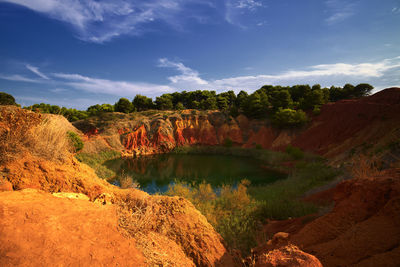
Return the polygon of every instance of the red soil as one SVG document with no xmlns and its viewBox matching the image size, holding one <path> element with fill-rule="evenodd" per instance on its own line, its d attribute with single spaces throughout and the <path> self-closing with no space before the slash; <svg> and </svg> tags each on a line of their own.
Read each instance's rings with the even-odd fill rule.
<svg viewBox="0 0 400 267">
<path fill-rule="evenodd" d="M 16 192 L 0 192 L 0 266 L 145 266 L 145 259 L 140 251 L 136 247 L 133 239 L 124 238 L 118 230 L 116 208 L 111 205 L 101 206 L 88 201 L 58 198 L 46 193 L 30 189 Z"/>
</svg>

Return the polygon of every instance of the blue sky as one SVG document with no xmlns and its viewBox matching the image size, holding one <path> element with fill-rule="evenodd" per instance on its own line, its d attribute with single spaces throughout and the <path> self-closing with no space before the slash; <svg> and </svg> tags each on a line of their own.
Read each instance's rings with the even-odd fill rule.
<svg viewBox="0 0 400 267">
<path fill-rule="evenodd" d="M 121 97 L 133 98 L 137 93 L 153 97 L 175 91 L 205 89 L 220 92 L 230 90 L 237 92 L 241 90 L 253 91 L 266 84 L 286 85 L 319 83 L 323 86 L 342 86 L 346 83 L 369 82 L 378 90 L 393 86 L 400 86 L 400 0 L 178 0 L 0 0 L 0 90 L 14 95 L 18 103 L 25 105 L 42 102 L 83 109 L 98 103 L 114 103 Z"/>
</svg>

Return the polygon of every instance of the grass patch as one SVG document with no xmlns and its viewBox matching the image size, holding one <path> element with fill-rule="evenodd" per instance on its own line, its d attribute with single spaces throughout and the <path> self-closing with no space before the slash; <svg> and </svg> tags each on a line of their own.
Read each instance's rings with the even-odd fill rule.
<svg viewBox="0 0 400 267">
<path fill-rule="evenodd" d="M 97 154 L 87 153 L 80 153 L 75 156 L 79 161 L 88 165 L 95 170 L 96 174 L 101 178 L 108 180 L 116 176 L 116 175 L 117 174 L 104 164 L 107 161 L 117 158 L 121 156 L 121 153 L 113 150 L 107 150 L 101 152 Z"/>
<path fill-rule="evenodd" d="M 256 246 L 256 238 L 259 232 L 259 226 L 265 223 L 265 219 L 275 219 L 279 220 L 303 216 L 317 212 L 320 207 L 300 200 L 310 190 L 321 186 L 333 180 L 339 173 L 337 170 L 327 166 L 324 162 L 317 157 L 312 161 L 300 161 L 294 167 L 288 178 L 280 180 L 268 185 L 256 186 L 251 186 L 249 182 L 245 180 L 236 186 L 225 185 L 218 189 L 213 189 L 211 185 L 204 182 L 199 184 L 191 183 L 177 182 L 172 186 L 170 186 L 166 194 L 173 196 L 175 195 L 184 197 L 189 200 L 194 204 L 221 235 L 227 243 L 229 249 L 239 249 L 244 255 L 248 255 L 250 248 Z M 264 156 L 269 156 L 271 152 L 267 152 Z M 196 148 L 195 152 L 200 152 Z"/>
<path fill-rule="evenodd" d="M 198 185 L 181 182 L 177 182 L 169 188 L 166 194 L 172 196 L 180 196 L 185 198 L 192 202 L 196 208 L 200 211 L 221 235 L 230 249 L 238 249 L 247 256 L 251 248 L 256 245 L 256 239 L 257 231 L 260 225 L 260 221 L 256 216 L 257 204 L 250 196 L 247 192 L 247 187 L 250 181 L 242 180 L 236 188 L 230 185 L 223 185 L 217 193 L 213 189 L 210 184 L 203 182 Z"/>
<path fill-rule="evenodd" d="M 300 199 L 305 193 L 314 188 L 321 186 L 334 179 L 339 173 L 337 170 L 330 167 L 321 162 L 301 162 L 296 165 L 294 169 L 287 179 L 279 180 L 272 184 L 263 186 L 251 187 L 249 189 L 249 194 L 258 202 L 259 208 L 258 212 L 260 212 L 259 216 L 262 218 L 277 219 L 287 219 L 293 217 L 298 217 L 313 213 L 317 211 L 318 207 L 313 204 L 301 201 Z"/>
</svg>

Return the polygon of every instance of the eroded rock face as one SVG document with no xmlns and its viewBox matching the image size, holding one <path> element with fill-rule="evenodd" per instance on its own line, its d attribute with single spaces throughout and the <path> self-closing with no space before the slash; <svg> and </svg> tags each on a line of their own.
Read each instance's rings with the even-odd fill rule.
<svg viewBox="0 0 400 267">
<path fill-rule="evenodd" d="M 326 266 L 398 266 L 400 262 L 400 256 L 398 252 L 400 248 L 400 200 L 400 169 L 385 171 L 381 176 L 367 179 L 354 179 L 343 182 L 336 187 L 334 193 L 335 206 L 332 211 L 308 224 L 291 238 L 294 243 L 301 246 L 303 250 L 316 256 Z"/>
<path fill-rule="evenodd" d="M 278 150 L 284 150 L 288 144 L 331 158 L 338 156 L 342 153 L 355 147 L 367 144 L 371 146 L 377 145 L 379 141 L 389 139 L 394 135 L 400 120 L 400 103 L 394 100 L 400 99 L 400 88 L 392 88 L 381 91 L 373 96 L 350 100 L 344 100 L 322 106 L 320 115 L 311 117 L 311 122 L 305 127 L 301 129 L 284 130 L 274 128 L 268 120 L 251 120 L 242 115 L 235 118 L 218 111 L 204 111 L 186 110 L 181 112 L 163 111 L 154 111 L 156 115 L 137 114 L 133 116 L 124 114 L 118 114 L 117 118 L 104 116 L 98 121 L 76 122 L 75 126 L 87 134 L 86 145 L 86 152 L 92 152 L 95 148 L 104 149 L 126 150 L 127 155 L 165 153 L 176 147 L 188 145 L 207 145 L 211 146 L 224 144 L 226 139 L 230 139 L 234 145 L 252 148 L 259 146 L 267 149 Z"/>
<path fill-rule="evenodd" d="M 289 242 L 289 233 L 280 232 L 275 234 L 271 240 L 270 240 L 264 245 L 252 250 L 252 257 L 250 261 L 250 265 L 257 267 L 286 267 L 322 267 L 322 265 L 318 259 L 314 256 L 309 254 L 302 251 L 296 246 Z"/>
</svg>

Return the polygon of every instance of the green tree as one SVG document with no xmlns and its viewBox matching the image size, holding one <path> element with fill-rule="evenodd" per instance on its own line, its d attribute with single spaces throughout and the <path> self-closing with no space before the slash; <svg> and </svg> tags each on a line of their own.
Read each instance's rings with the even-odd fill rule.
<svg viewBox="0 0 400 267">
<path fill-rule="evenodd" d="M 0 105 L 17 105 L 15 101 L 15 98 L 11 95 L 4 92 L 0 92 Z"/>
<path fill-rule="evenodd" d="M 154 105 L 152 99 L 148 97 L 138 94 L 137 94 L 133 100 L 132 103 L 134 107 L 135 107 L 137 111 L 143 111 L 148 110 L 154 108 Z"/>
<path fill-rule="evenodd" d="M 304 111 L 300 110 L 286 109 L 279 109 L 275 114 L 272 121 L 275 126 L 282 128 L 287 128 L 298 127 L 304 125 L 308 120 L 306 115 Z"/>
<path fill-rule="evenodd" d="M 215 96 L 211 96 L 206 99 L 202 100 L 200 104 L 201 108 L 205 110 L 216 110 L 217 108 L 217 101 Z"/>
<path fill-rule="evenodd" d="M 246 107 L 248 100 L 248 94 L 247 92 L 242 90 L 242 91 L 238 92 L 240 93 L 238 94 L 235 102 L 238 109 L 242 110 L 246 109 Z"/>
<path fill-rule="evenodd" d="M 351 83 L 350 85 L 349 83 L 344 85 L 343 90 L 344 98 L 350 98 L 352 97 L 354 93 L 354 88 L 355 88 Z"/>
<path fill-rule="evenodd" d="M 345 96 L 345 95 L 342 88 L 340 87 L 331 86 L 329 90 L 329 100 L 333 102 L 339 101 L 340 100 L 346 97 Z"/>
<path fill-rule="evenodd" d="M 266 116 L 268 109 L 269 106 L 268 97 L 264 91 L 256 91 L 248 97 L 247 105 L 245 105 L 244 110 L 245 115 L 249 117 L 256 118 L 261 118 Z"/>
<path fill-rule="evenodd" d="M 292 102 L 291 96 L 288 90 L 286 89 L 282 89 L 278 88 L 273 90 L 267 91 L 269 99 L 270 102 L 274 110 L 279 110 L 277 109 L 281 108 L 285 109 L 291 107 L 293 103 Z"/>
<path fill-rule="evenodd" d="M 133 105 L 132 104 L 128 99 L 124 98 L 120 98 L 118 102 L 115 103 L 114 108 L 116 112 L 129 113 L 133 111 L 134 109 Z"/>
<path fill-rule="evenodd" d="M 356 97 L 360 97 L 369 95 L 370 93 L 374 88 L 373 86 L 367 83 L 361 83 L 356 86 L 355 87 L 353 91 L 353 96 Z"/>
<path fill-rule="evenodd" d="M 161 96 L 156 98 L 156 103 L 157 109 L 162 110 L 172 110 L 173 108 L 173 101 L 172 103 L 173 96 L 170 94 L 164 94 Z"/>
<path fill-rule="evenodd" d="M 175 107 L 175 110 L 184 110 L 185 108 L 183 104 L 181 103 L 183 102 L 178 102 Z"/>
<path fill-rule="evenodd" d="M 316 106 L 320 106 L 324 104 L 325 103 L 325 99 L 324 92 L 322 89 L 316 89 L 311 91 L 305 96 L 305 97 L 300 104 L 301 109 L 305 110 L 309 110 L 314 108 Z"/>
<path fill-rule="evenodd" d="M 217 97 L 217 101 L 218 109 L 221 110 L 227 110 L 229 106 L 229 100 L 225 97 L 221 95 L 218 95 Z"/>
</svg>

